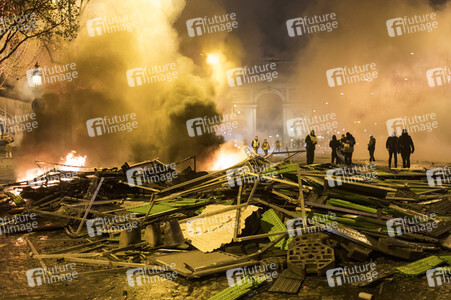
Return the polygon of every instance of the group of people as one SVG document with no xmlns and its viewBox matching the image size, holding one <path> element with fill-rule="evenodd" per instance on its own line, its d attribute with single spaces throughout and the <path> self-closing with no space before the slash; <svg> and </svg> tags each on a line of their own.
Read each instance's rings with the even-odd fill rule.
<svg viewBox="0 0 451 300">
<path fill-rule="evenodd" d="M 258 150 L 260 147 L 260 142 L 257 135 L 255 137 L 252 141 L 251 145 L 254 150 L 256 154 L 258 154 Z M 269 151 L 271 148 L 269 142 L 265 138 L 263 142 L 261 146 L 261 147 L 264 152 L 265 156 L 267 156 Z M 278 140 L 277 139 L 274 146 L 275 150 L 274 151 L 279 153 L 282 145 L 280 141 Z"/>
<path fill-rule="evenodd" d="M 403 162 L 403 168 L 410 168 L 410 156 L 415 150 L 412 138 L 408 134 L 406 129 L 403 129 L 401 136 L 398 138 L 395 133 L 388 137 L 386 144 L 386 148 L 389 154 L 388 166 L 391 168 L 392 160 L 394 161 L 394 167 L 397 168 L 397 156 L 400 152 Z M 331 164 L 338 164 L 343 163 L 347 165 L 351 165 L 354 148 L 356 144 L 356 140 L 352 134 L 348 132 L 342 135 L 339 140 L 334 134 L 328 146 L 332 149 L 331 156 Z M 318 139 L 313 129 L 305 138 L 306 150 L 307 164 L 313 164 L 316 146 L 318 143 Z M 370 135 L 370 139 L 368 143 L 369 159 L 370 163 L 375 161 L 374 155 L 376 147 L 376 140 L 373 135 Z M 271 148 L 268 141 L 265 138 L 261 146 L 261 147 L 266 157 L 270 148 Z M 257 154 L 260 146 L 260 143 L 256 135 L 252 142 L 252 147 Z M 278 139 L 275 143 L 275 152 L 279 152 L 281 147 L 281 143 Z M 341 155 L 344 159 L 340 159 Z"/>
<path fill-rule="evenodd" d="M 388 137 L 386 143 L 386 148 L 389 153 L 389 157 L 388 164 L 390 169 L 391 167 L 392 157 L 394 162 L 394 167 L 397 168 L 397 156 L 400 152 L 403 162 L 403 168 L 410 168 L 410 155 L 414 153 L 415 150 L 413 141 L 410 135 L 408 134 L 406 129 L 403 129 L 400 137 L 397 137 L 395 133 Z"/>
<path fill-rule="evenodd" d="M 344 163 L 348 165 L 352 165 L 352 156 L 354 151 L 354 147 L 356 143 L 355 139 L 351 133 L 347 132 L 346 135 L 342 135 L 340 140 L 337 139 L 336 135 L 333 135 L 329 145 L 332 150 L 332 164 L 338 164 L 342 162 L 338 154 L 338 152 L 342 153 L 344 157 Z M 307 159 L 307 164 L 313 164 L 314 160 L 314 153 L 318 140 L 313 129 L 310 134 L 306 136 L 305 141 L 306 145 Z"/>
<path fill-rule="evenodd" d="M 400 152 L 403 162 L 403 168 L 410 168 L 410 156 L 415 150 L 412 138 L 408 133 L 406 129 L 403 129 L 401 136 L 398 138 L 395 133 L 388 137 L 386 144 L 386 148 L 389 153 L 388 165 L 391 169 L 392 157 L 394 161 L 394 167 L 397 168 L 397 156 Z M 340 162 L 338 155 L 339 150 L 344 156 L 344 163 L 348 165 L 352 164 L 352 154 L 354 150 L 354 146 L 356 143 L 355 139 L 349 132 L 342 136 L 341 140 L 338 140 L 334 134 L 329 144 L 329 145 L 332 150 L 332 158 L 331 163 L 339 164 Z M 368 143 L 369 159 L 370 163 L 375 161 L 374 155 L 376 147 L 376 140 L 373 135 L 370 135 L 370 139 Z M 311 133 L 310 135 L 306 137 L 306 144 L 308 139 L 310 140 Z M 309 155 L 307 151 L 307 161 L 309 164 Z"/>
<path fill-rule="evenodd" d="M 332 140 L 330 141 L 329 146 L 332 150 L 332 164 L 338 164 L 342 162 L 339 157 L 338 152 L 339 151 L 343 153 L 344 159 L 344 163 L 348 165 L 352 165 L 352 156 L 354 151 L 354 147 L 356 143 L 356 141 L 354 137 L 351 133 L 347 132 L 345 136 L 343 133 L 340 140 L 337 139 L 336 135 L 332 135 Z"/>
</svg>

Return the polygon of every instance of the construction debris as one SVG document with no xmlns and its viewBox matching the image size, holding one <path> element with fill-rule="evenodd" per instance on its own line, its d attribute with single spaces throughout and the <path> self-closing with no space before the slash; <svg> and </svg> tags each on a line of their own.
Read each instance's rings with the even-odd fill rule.
<svg viewBox="0 0 451 300">
<path fill-rule="evenodd" d="M 67 234 L 76 239 L 90 238 L 87 243 L 45 254 L 39 254 L 33 249 L 33 255 L 44 265 L 43 259 L 55 258 L 93 265 L 124 267 L 142 267 L 173 265 L 176 272 L 187 278 L 198 278 L 214 274 L 224 274 L 229 270 L 257 265 L 263 262 L 274 261 L 281 271 L 269 292 L 297 293 L 306 276 L 322 276 L 332 268 L 358 262 L 372 261 L 376 256 L 388 256 L 418 261 L 396 269 L 409 276 L 419 275 L 436 266 L 450 263 L 449 257 L 443 254 L 450 249 L 451 209 L 449 185 L 429 186 L 425 170 L 395 170 L 391 172 L 380 172 L 370 177 L 357 170 L 351 177 L 342 172 L 329 173 L 337 167 L 329 164 L 304 166 L 291 162 L 293 155 L 276 162 L 250 153 L 248 159 L 224 170 L 212 172 L 195 172 L 190 168 L 180 171 L 163 163 L 156 159 L 133 165 L 126 163 L 120 168 L 98 170 L 94 169 L 78 169 L 72 172 L 70 180 L 63 180 L 67 171 L 57 166 L 50 172 L 36 178 L 4 186 L 5 194 L 15 203 L 14 214 L 36 214 L 41 218 L 49 218 L 61 221 Z M 241 274 L 242 284 L 233 285 L 211 299 L 234 299 L 264 284 L 269 284 L 267 276 Z M 153 169 L 160 166 L 159 180 L 150 180 L 146 170 Z M 393 274 L 393 269 L 368 281 L 373 282 Z M 167 172 L 179 174 L 175 180 L 168 180 Z M 372 295 L 361 293 L 361 299 L 371 299 Z M 2 226 L 15 224 L 3 222 Z"/>
</svg>

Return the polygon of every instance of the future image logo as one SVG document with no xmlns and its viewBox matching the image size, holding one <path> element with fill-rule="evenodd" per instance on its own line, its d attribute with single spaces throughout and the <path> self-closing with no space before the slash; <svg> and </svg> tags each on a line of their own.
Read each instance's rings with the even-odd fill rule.
<svg viewBox="0 0 451 300">
<path fill-rule="evenodd" d="M 332 269 L 329 269 L 326 273 L 327 280 L 330 287 L 341 286 L 347 284 L 351 284 L 359 282 L 363 282 L 368 281 L 372 278 L 378 276 L 378 272 L 376 270 L 376 263 L 371 263 L 369 264 L 359 265 L 355 265 L 351 267 L 346 266 L 342 268 L 341 267 Z"/>
<path fill-rule="evenodd" d="M 170 264 L 166 264 L 161 266 L 157 266 L 150 268 L 147 267 L 130 269 L 126 271 L 127 282 L 130 287 L 136 287 L 141 286 L 144 284 L 154 283 L 152 284 L 158 283 L 164 280 L 172 281 L 177 278 L 178 274 L 175 270 L 176 270 L 176 266 L 175 262 Z"/>
<path fill-rule="evenodd" d="M 142 67 L 130 69 L 126 71 L 127 84 L 131 87 L 137 87 L 141 86 L 145 84 L 150 84 L 162 82 L 166 81 L 170 82 L 178 78 L 177 66 L 176 63 L 170 63 L 163 65 L 156 65 L 149 67 Z"/>
<path fill-rule="evenodd" d="M 329 13 L 322 15 L 315 15 L 311 17 L 306 16 L 287 20 L 286 23 L 287 30 L 290 37 L 293 37 L 325 31 L 330 32 L 333 30 L 338 28 L 338 21 L 336 21 L 336 13 Z"/>
<path fill-rule="evenodd" d="M 443 267 L 441 268 L 437 268 L 426 271 L 426 276 L 428 284 L 431 287 L 439 287 L 443 285 L 445 283 L 450 284 L 451 282 L 451 268 L 449 267 Z"/>
<path fill-rule="evenodd" d="M 377 78 L 378 74 L 375 63 L 369 63 L 371 64 L 358 65 L 341 67 L 330 69 L 326 71 L 326 76 L 329 87 L 333 87 L 342 86 L 346 84 L 350 84 L 362 82 L 370 82 Z"/>
<path fill-rule="evenodd" d="M 234 113 L 228 114 L 227 113 L 222 115 L 207 116 L 190 119 L 186 121 L 186 125 L 189 137 L 195 137 L 200 136 L 206 134 L 224 134 L 228 133 L 230 134 L 232 130 L 238 127 L 238 115 Z"/>
<path fill-rule="evenodd" d="M 446 84 L 450 84 L 451 82 L 451 72 L 449 66 L 444 66 L 446 67 L 441 67 L 427 70 L 426 73 L 427 80 L 430 87 L 435 87 L 442 86 Z"/>
<path fill-rule="evenodd" d="M 409 17 L 406 16 L 389 19 L 386 22 L 387 32 L 390 37 L 394 37 L 421 32 L 430 32 L 433 30 L 438 28 L 438 23 L 436 20 L 436 13 L 430 13 L 428 14 L 420 15 L 416 15 Z"/>
<path fill-rule="evenodd" d="M 26 275 L 29 287 L 36 287 L 45 284 L 67 281 L 68 282 L 72 282 L 73 279 L 78 278 L 78 273 L 76 270 L 76 263 L 69 263 L 71 264 L 59 265 L 55 265 L 51 267 L 39 268 L 30 269 L 26 271 Z"/>
<path fill-rule="evenodd" d="M 106 116 L 97 118 L 90 119 L 86 121 L 86 125 L 89 137 L 93 137 L 100 136 L 106 134 L 110 134 L 127 131 L 130 132 L 138 127 L 138 123 L 136 120 L 136 113 L 130 113 L 123 115 L 119 116 L 115 115 L 111 117 Z"/>
<path fill-rule="evenodd" d="M 247 66 L 227 70 L 226 73 L 227 80 L 229 87 L 239 87 L 244 85 L 249 84 L 264 82 L 271 82 L 280 76 L 276 70 L 277 64 L 274 62 L 268 63 L 259 65 Z"/>
<path fill-rule="evenodd" d="M 129 15 L 117 16 L 105 17 L 101 17 L 90 19 L 88 20 L 86 25 L 89 37 L 93 37 L 98 36 L 120 32 L 126 32 L 124 31 L 130 32 L 137 28 L 138 24 L 136 20 L 135 21 L 136 17 L 133 13 Z"/>
<path fill-rule="evenodd" d="M 430 132 L 434 129 L 438 128 L 438 124 L 436 113 L 428 113 L 421 115 L 407 116 L 390 119 L 386 121 L 386 126 L 388 135 L 390 136 L 394 133 L 398 136 L 402 135 L 402 130 L 406 129 L 408 133 Z"/>
<path fill-rule="evenodd" d="M 451 171 L 450 169 L 447 165 L 446 167 L 440 168 L 431 169 L 426 171 L 427 181 L 428 181 L 428 185 L 432 187 L 438 186 L 442 186 L 444 184 L 450 184 L 451 182 Z"/>
<path fill-rule="evenodd" d="M 394 218 L 386 221 L 387 230 L 389 237 L 395 237 L 400 236 L 406 234 L 412 233 L 431 232 L 435 228 L 437 228 L 438 224 L 435 220 L 436 216 L 435 212 L 427 215 L 416 216 L 418 215 L 411 216 L 407 216 L 402 218 Z"/>
<path fill-rule="evenodd" d="M 226 275 L 228 283 L 230 287 L 239 286 L 245 283 L 250 282 L 254 282 L 252 277 L 256 278 L 257 277 L 270 281 L 278 277 L 277 267 L 275 263 L 270 263 L 270 264 L 251 266 L 253 267 L 242 267 L 231 269 L 226 271 Z"/>
<path fill-rule="evenodd" d="M 223 15 L 215 15 L 211 17 L 206 16 L 202 18 L 200 17 L 186 20 L 186 25 L 189 37 L 203 36 L 201 35 L 205 34 L 211 34 L 219 32 L 230 32 L 238 27 L 238 23 L 236 20 L 236 13 L 228 13 Z"/>
</svg>

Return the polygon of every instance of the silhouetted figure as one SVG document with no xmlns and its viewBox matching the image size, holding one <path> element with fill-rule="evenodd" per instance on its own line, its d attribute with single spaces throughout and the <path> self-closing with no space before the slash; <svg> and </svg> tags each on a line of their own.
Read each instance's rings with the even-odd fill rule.
<svg viewBox="0 0 451 300">
<path fill-rule="evenodd" d="M 11 145 L 14 141 L 14 137 L 11 135 L 7 133 L 4 137 L 5 143 L 5 152 L 6 158 L 12 158 L 12 145 Z"/>
<path fill-rule="evenodd" d="M 329 144 L 330 148 L 332 149 L 331 158 L 331 163 L 334 164 L 334 160 L 336 164 L 339 164 L 340 161 L 339 160 L 337 152 L 338 150 L 341 146 L 341 142 L 338 140 L 337 139 L 335 134 L 334 136 L 333 134 L 332 139 Z"/>
<path fill-rule="evenodd" d="M 370 157 L 370 162 L 375 161 L 374 155 L 376 143 L 376 139 L 372 136 L 374 135 L 370 135 L 370 139 L 368 144 L 368 148 Z"/>
<path fill-rule="evenodd" d="M 268 152 L 270 148 L 270 146 L 266 139 L 264 139 L 264 141 L 262 145 L 262 149 L 264 152 L 266 157 L 268 154 Z"/>
<path fill-rule="evenodd" d="M 398 143 L 398 149 L 403 161 L 403 168 L 410 168 L 410 155 L 415 152 L 414 151 L 414 145 L 411 136 L 409 135 L 408 134 L 406 129 L 403 129 L 402 134 L 399 138 Z"/>
<path fill-rule="evenodd" d="M 258 139 L 258 136 L 255 136 L 255 137 L 252 141 L 251 145 L 257 155 L 258 152 L 258 148 L 259 150 L 260 143 Z"/>
<path fill-rule="evenodd" d="M 281 148 L 281 142 L 278 140 L 276 140 L 275 145 L 275 152 L 280 152 Z"/>
<path fill-rule="evenodd" d="M 305 138 L 306 147 L 307 155 L 307 164 L 313 164 L 314 160 L 314 153 L 317 142 L 318 142 L 314 130 L 312 130 L 309 135 Z"/>
<path fill-rule="evenodd" d="M 344 142 L 342 144 L 343 153 L 345 157 L 345 164 L 348 165 L 352 165 L 352 155 L 354 150 L 354 146 L 356 143 L 355 138 L 348 132 L 347 131 Z"/>
<path fill-rule="evenodd" d="M 393 131 L 392 135 L 387 138 L 386 144 L 386 148 L 389 153 L 389 157 L 388 164 L 389 168 L 391 168 L 392 157 L 394 157 L 394 167 L 397 168 L 397 164 L 398 144 L 398 138 L 397 138 L 395 133 Z"/>
</svg>

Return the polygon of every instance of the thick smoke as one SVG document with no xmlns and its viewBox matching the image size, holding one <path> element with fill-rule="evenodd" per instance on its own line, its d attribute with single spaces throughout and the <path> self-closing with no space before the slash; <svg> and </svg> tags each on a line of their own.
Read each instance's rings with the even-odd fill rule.
<svg viewBox="0 0 451 300">
<path fill-rule="evenodd" d="M 339 119 L 340 127 L 353 132 L 360 145 L 357 149 L 357 154 L 364 155 L 369 134 L 373 134 L 378 140 L 377 150 L 378 158 L 385 157 L 385 142 L 387 135 L 386 121 L 398 117 L 410 117 L 433 113 L 437 114 L 438 128 L 428 132 L 411 133 L 416 145 L 415 159 L 440 160 L 449 161 L 451 151 L 450 113 L 449 99 L 451 95 L 450 86 L 432 88 L 427 85 L 426 70 L 450 65 L 449 36 L 451 32 L 451 13 L 449 4 L 439 6 L 435 5 L 430 6 L 427 1 L 354 1 L 346 0 L 330 2 L 326 5 L 317 5 L 302 13 L 306 15 L 321 14 L 327 12 L 333 12 L 337 14 L 339 22 L 338 30 L 328 33 L 313 35 L 306 47 L 297 53 L 296 61 L 298 65 L 296 74 L 293 78 L 293 82 L 297 82 L 303 87 L 302 92 L 303 105 L 321 112 L 335 112 Z M 347 86 L 330 88 L 327 84 L 325 72 L 329 69 L 345 66 L 361 65 L 376 62 L 378 78 L 368 83 L 358 83 Z M 433 12 L 437 13 L 438 29 L 431 32 L 424 32 L 395 37 L 388 37 L 385 21 L 389 19 L 406 16 L 421 15 Z"/>
<path fill-rule="evenodd" d="M 138 161 L 160 157 L 162 161 L 172 162 L 193 155 L 202 155 L 216 148 L 223 142 L 223 138 L 208 133 L 194 139 L 188 136 L 185 122 L 189 119 L 218 114 L 215 102 L 215 87 L 209 76 L 204 76 L 191 59 L 179 53 L 179 36 L 173 27 L 173 23 L 179 16 L 185 5 L 184 0 L 162 1 L 134 1 L 95 1 L 89 4 L 81 22 L 82 26 L 78 37 L 63 50 L 65 62 L 76 63 L 79 78 L 68 84 L 67 91 L 47 94 L 44 85 L 41 99 L 46 108 L 39 115 L 39 130 L 25 144 L 30 160 L 41 160 L 54 161 L 72 149 L 88 156 L 88 165 L 93 166 L 118 165 L 125 161 Z M 120 116 L 135 113 L 138 128 L 130 132 L 124 132 L 92 137 L 88 137 L 86 123 L 90 119 L 107 116 Z M 169 68 L 168 64 L 175 65 L 176 79 L 130 87 L 127 82 L 126 71 L 133 68 L 148 67 Z M 137 24 L 132 30 L 89 37 L 86 23 L 91 19 L 104 17 L 113 22 L 127 19 Z M 41 66 L 48 62 L 40 62 Z"/>
<path fill-rule="evenodd" d="M 41 96 L 46 105 L 45 112 L 40 114 L 39 132 L 24 146 L 31 159 L 52 160 L 73 149 L 86 154 L 90 165 L 116 165 L 125 160 L 138 161 L 158 156 L 165 161 L 175 161 L 191 155 L 202 156 L 222 144 L 222 138 L 212 135 L 203 135 L 199 139 L 187 136 L 185 123 L 187 119 L 213 115 L 232 109 L 224 78 L 224 70 L 271 58 L 291 62 L 293 71 L 284 75 L 289 77 L 298 106 L 293 113 L 308 116 L 336 113 L 340 132 L 352 131 L 359 144 L 356 150 L 358 156 L 366 155 L 366 146 L 370 133 L 377 138 L 376 159 L 385 158 L 386 121 L 393 118 L 436 113 L 439 126 L 431 131 L 412 134 L 416 147 L 415 159 L 449 160 L 451 151 L 449 124 L 451 86 L 431 88 L 427 84 L 425 71 L 432 68 L 450 66 L 449 42 L 451 18 L 450 5 L 445 1 L 350 1 L 323 1 L 237 0 L 223 1 L 191 0 L 186 3 L 182 0 L 151 0 L 105 1 L 91 2 L 81 20 L 82 27 L 78 38 L 61 51 L 62 61 L 76 63 L 79 77 L 62 92 Z M 220 33 L 191 38 L 186 35 L 186 19 L 229 13 L 237 13 L 240 28 L 230 33 Z M 87 136 L 85 123 L 89 118 L 136 113 L 139 127 L 130 133 L 106 135 L 93 138 Z M 391 38 L 387 35 L 386 20 L 398 17 L 427 14 L 433 12 L 437 14 L 438 30 Z M 318 15 L 335 12 L 339 23 L 337 30 L 290 38 L 287 34 L 286 20 L 297 17 Z M 374 81 L 332 88 L 327 85 L 326 70 L 338 67 L 368 64 L 376 63 L 378 76 Z M 150 84 L 132 88 L 127 85 L 126 71 L 137 67 L 166 65 L 175 62 L 178 75 L 177 80 Z M 86 21 L 98 17 L 119 17 L 135 13 L 138 25 L 133 31 L 90 37 L 87 32 Z M 204 60 L 209 52 L 220 53 L 221 66 L 214 71 Z"/>
</svg>

